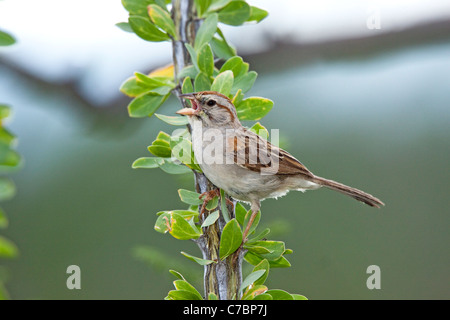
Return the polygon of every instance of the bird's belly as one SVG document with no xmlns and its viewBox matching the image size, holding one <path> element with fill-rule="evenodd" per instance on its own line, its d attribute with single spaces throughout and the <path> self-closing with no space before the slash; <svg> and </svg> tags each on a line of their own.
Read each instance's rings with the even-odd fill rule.
<svg viewBox="0 0 450 320">
<path fill-rule="evenodd" d="M 260 173 L 244 169 L 235 164 L 218 164 L 204 165 L 200 165 L 200 166 L 205 175 L 213 184 L 222 189 L 229 195 L 238 200 L 250 202 L 255 199 L 261 199 L 281 196 L 287 193 L 288 189 L 282 187 L 279 182 L 279 178 L 275 175 L 261 175 Z"/>
</svg>

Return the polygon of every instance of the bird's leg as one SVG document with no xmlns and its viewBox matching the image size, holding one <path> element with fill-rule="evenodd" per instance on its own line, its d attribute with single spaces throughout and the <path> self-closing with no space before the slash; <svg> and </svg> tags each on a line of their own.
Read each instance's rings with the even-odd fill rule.
<svg viewBox="0 0 450 320">
<path fill-rule="evenodd" d="M 243 233 L 242 240 L 242 242 L 240 246 L 236 251 L 234 254 L 233 260 L 233 264 L 236 262 L 237 258 L 241 251 L 244 244 L 247 240 L 247 237 L 250 231 L 250 229 L 260 209 L 260 202 L 258 201 L 256 202 L 252 202 L 251 207 L 252 214 L 251 215 L 247 225 Z"/>
<path fill-rule="evenodd" d="M 252 213 L 250 217 L 249 221 L 244 231 L 243 236 L 243 243 L 247 241 L 247 237 L 251 227 L 260 209 L 260 202 L 258 201 L 252 201 L 251 205 L 251 209 Z"/>
<path fill-rule="evenodd" d="M 199 218 L 202 218 L 203 215 L 206 210 L 206 207 L 209 201 L 210 201 L 216 196 L 220 196 L 220 192 L 218 188 L 215 188 L 215 189 L 202 193 L 199 197 L 199 199 L 203 200 L 203 203 L 200 212 Z"/>
<path fill-rule="evenodd" d="M 234 205 L 233 201 L 228 198 L 225 197 L 226 203 L 227 205 L 231 206 L 231 210 L 233 213 L 234 209 Z"/>
</svg>

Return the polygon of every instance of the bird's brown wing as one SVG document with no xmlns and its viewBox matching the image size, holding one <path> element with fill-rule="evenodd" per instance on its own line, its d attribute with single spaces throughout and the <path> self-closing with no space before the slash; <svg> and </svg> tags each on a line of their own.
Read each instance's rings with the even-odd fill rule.
<svg viewBox="0 0 450 320">
<path fill-rule="evenodd" d="M 283 149 L 276 147 L 266 140 L 249 130 L 243 130 L 238 139 L 237 135 L 233 137 L 228 137 L 227 144 L 227 150 L 231 150 L 231 154 L 228 154 L 233 158 L 233 162 L 240 166 L 259 173 L 286 175 L 292 175 L 301 174 L 308 177 L 314 177 L 314 175 L 299 161 Z"/>
</svg>

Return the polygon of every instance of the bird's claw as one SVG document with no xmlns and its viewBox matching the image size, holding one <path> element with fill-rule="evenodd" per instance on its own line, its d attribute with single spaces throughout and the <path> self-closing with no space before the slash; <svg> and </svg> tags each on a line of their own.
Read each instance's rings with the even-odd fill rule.
<svg viewBox="0 0 450 320">
<path fill-rule="evenodd" d="M 206 207 L 209 201 L 211 201 L 214 197 L 218 196 L 218 197 L 220 196 L 220 192 L 218 188 L 212 190 L 204 192 L 199 196 L 199 199 L 203 200 L 203 203 L 200 212 L 199 218 L 202 218 L 203 215 L 206 210 Z"/>
</svg>

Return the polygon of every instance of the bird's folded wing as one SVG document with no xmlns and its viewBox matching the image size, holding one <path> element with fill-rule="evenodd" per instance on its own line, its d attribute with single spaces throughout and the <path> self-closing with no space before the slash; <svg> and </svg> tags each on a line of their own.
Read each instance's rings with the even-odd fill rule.
<svg viewBox="0 0 450 320">
<path fill-rule="evenodd" d="M 308 177 L 314 176 L 301 162 L 284 150 L 272 145 L 271 143 L 250 131 L 246 130 L 239 135 L 227 138 L 227 158 L 232 159 L 234 163 L 242 167 L 256 172 L 268 174 L 292 175 L 301 174 Z"/>
</svg>

